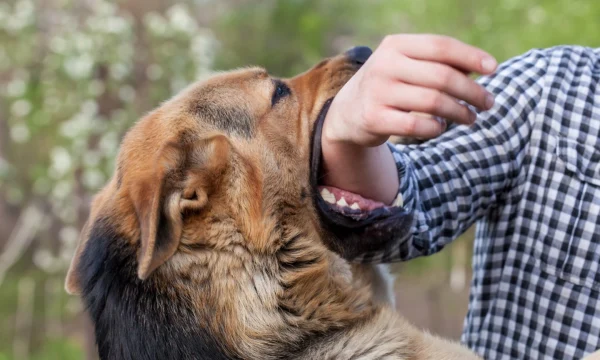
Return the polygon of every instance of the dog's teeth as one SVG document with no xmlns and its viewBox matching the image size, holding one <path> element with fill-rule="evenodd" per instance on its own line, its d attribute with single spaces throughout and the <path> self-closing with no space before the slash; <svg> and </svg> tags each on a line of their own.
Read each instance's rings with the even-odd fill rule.
<svg viewBox="0 0 600 360">
<path fill-rule="evenodd" d="M 397 207 L 402 207 L 403 205 L 403 198 L 402 194 L 398 194 L 398 195 L 393 204 L 392 205 L 392 206 Z"/>
<path fill-rule="evenodd" d="M 358 210 L 360 209 L 360 205 L 359 207 L 358 203 L 354 202 L 356 203 L 353 203 L 350 207 L 351 209 Z"/>
<path fill-rule="evenodd" d="M 345 198 L 342 197 L 337 203 L 338 206 L 342 206 L 347 207 L 348 205 L 345 199 Z"/>
<path fill-rule="evenodd" d="M 323 199 L 327 202 L 333 204 L 335 204 L 336 203 L 335 196 L 329 191 L 325 188 L 323 188 L 320 194 Z"/>
</svg>

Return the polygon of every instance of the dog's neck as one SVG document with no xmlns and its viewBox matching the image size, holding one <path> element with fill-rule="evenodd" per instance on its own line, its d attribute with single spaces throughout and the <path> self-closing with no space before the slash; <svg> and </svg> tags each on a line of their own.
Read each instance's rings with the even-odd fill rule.
<svg viewBox="0 0 600 360">
<path fill-rule="evenodd" d="M 220 247 L 182 249 L 160 270 L 165 278 L 172 278 L 186 296 L 196 299 L 192 302 L 210 313 L 219 314 L 220 318 L 204 323 L 241 354 L 252 354 L 251 358 L 280 358 L 282 353 L 298 353 L 313 341 L 321 341 L 325 335 L 334 333 L 369 315 L 376 310 L 366 292 L 357 291 L 352 286 L 352 276 L 348 263 L 326 249 L 321 240 L 316 221 L 302 211 L 293 213 L 283 210 L 271 221 L 261 225 L 270 232 L 259 235 L 269 237 L 268 241 L 273 244 L 273 252 L 258 251 L 251 246 L 257 243 L 257 239 L 246 239 L 239 227 L 239 221 L 223 216 L 205 228 L 205 235 Z M 199 293 L 197 289 L 211 289 L 207 292 Z"/>
</svg>

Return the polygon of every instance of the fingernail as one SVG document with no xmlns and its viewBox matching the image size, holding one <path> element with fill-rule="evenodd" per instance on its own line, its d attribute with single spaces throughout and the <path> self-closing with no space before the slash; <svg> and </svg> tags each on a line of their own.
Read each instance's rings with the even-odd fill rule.
<svg viewBox="0 0 600 360">
<path fill-rule="evenodd" d="M 475 112 L 471 111 L 470 114 L 470 122 L 471 124 L 475 123 L 475 122 L 477 119 L 477 114 Z"/>
<path fill-rule="evenodd" d="M 494 106 L 495 100 L 494 95 L 490 93 L 487 93 L 486 97 L 485 102 L 486 109 L 490 109 Z"/>
<path fill-rule="evenodd" d="M 482 60 L 481 63 L 482 69 L 486 72 L 490 72 L 494 71 L 497 65 L 497 63 L 495 59 L 489 56 L 485 56 Z"/>
<path fill-rule="evenodd" d="M 440 135 L 444 133 L 445 129 L 443 123 L 439 122 L 436 130 L 436 135 Z"/>
<path fill-rule="evenodd" d="M 441 118 L 438 118 L 438 120 L 440 123 L 441 129 L 442 129 L 441 131 L 442 133 L 446 131 L 447 127 L 447 123 L 445 119 Z"/>
</svg>

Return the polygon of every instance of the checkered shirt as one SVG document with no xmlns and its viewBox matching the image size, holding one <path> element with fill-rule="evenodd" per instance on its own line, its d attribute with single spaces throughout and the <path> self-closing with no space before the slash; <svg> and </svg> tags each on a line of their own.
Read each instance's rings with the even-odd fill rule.
<svg viewBox="0 0 600 360">
<path fill-rule="evenodd" d="M 404 208 L 414 215 L 412 233 L 395 241 L 394 246 L 383 252 L 368 253 L 355 260 L 366 262 L 391 262 L 436 253 L 473 224 L 477 223 L 473 262 L 473 275 L 468 313 L 465 320 L 462 341 L 487 359 L 578 359 L 600 347 L 600 49 L 564 46 L 528 52 L 501 65 L 494 75 L 481 78 L 479 82 L 496 96 L 496 104 L 490 111 L 480 112 L 475 126 L 454 126 L 440 137 L 421 145 L 391 146 L 399 171 Z"/>
</svg>

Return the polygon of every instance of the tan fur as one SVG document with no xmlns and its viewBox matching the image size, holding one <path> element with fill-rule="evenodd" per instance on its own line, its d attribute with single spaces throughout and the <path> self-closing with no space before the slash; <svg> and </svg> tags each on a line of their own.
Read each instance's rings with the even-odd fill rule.
<svg viewBox="0 0 600 360">
<path fill-rule="evenodd" d="M 310 138 L 315 120 L 325 101 L 333 96 L 357 69 L 342 55 L 324 61 L 309 71 L 286 81 L 292 94 L 271 107 L 274 82 L 263 69 L 251 68 L 217 75 L 206 81 L 194 84 L 137 123 L 123 140 L 114 176 L 93 202 L 91 215 L 84 230 L 66 282 L 67 291 L 78 294 L 82 287 L 78 264 L 88 241 L 90 228 L 101 218 L 122 233 L 128 245 L 138 249 L 137 263 L 139 279 L 152 277 L 175 295 L 191 300 L 198 312 L 211 311 L 213 321 L 206 325 L 231 355 L 247 359 L 303 358 L 363 359 L 473 359 L 477 357 L 458 345 L 430 336 L 415 329 L 392 310 L 393 298 L 389 273 L 384 266 L 351 265 L 325 247 L 322 240 L 324 235 L 311 200 L 309 177 Z"/>
</svg>

